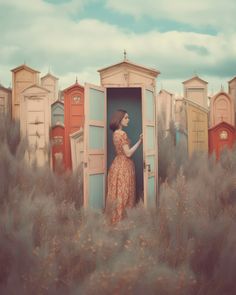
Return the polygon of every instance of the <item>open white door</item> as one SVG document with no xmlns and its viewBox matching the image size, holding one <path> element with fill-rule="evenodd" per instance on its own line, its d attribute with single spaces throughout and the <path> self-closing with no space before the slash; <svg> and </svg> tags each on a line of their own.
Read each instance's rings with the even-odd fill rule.
<svg viewBox="0 0 236 295">
<path fill-rule="evenodd" d="M 143 150 L 144 172 L 143 170 L 144 176 L 144 205 L 148 208 L 152 207 L 156 207 L 157 203 L 157 167 L 158 163 L 157 152 L 157 144 L 156 111 L 156 106 L 155 95 L 153 89 L 142 88 L 142 115 L 143 121 L 142 119 L 143 129 Z"/>
<path fill-rule="evenodd" d="M 103 209 L 105 205 L 106 179 L 106 108 L 106 97 L 104 88 L 86 83 L 85 86 L 85 96 L 84 101 L 85 111 L 84 134 L 84 206 L 94 209 Z"/>
</svg>

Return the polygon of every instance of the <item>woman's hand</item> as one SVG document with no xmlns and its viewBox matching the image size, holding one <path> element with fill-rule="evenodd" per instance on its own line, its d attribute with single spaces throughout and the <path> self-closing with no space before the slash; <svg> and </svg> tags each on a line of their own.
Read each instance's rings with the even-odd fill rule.
<svg viewBox="0 0 236 295">
<path fill-rule="evenodd" d="M 128 144 L 124 144 L 122 147 L 124 152 L 127 157 L 131 157 L 137 149 L 141 144 L 143 140 L 143 134 L 140 134 L 139 139 L 136 143 L 137 144 L 133 145 L 130 149 Z"/>
<path fill-rule="evenodd" d="M 143 134 L 141 133 L 139 138 L 142 143 L 143 140 Z"/>
</svg>

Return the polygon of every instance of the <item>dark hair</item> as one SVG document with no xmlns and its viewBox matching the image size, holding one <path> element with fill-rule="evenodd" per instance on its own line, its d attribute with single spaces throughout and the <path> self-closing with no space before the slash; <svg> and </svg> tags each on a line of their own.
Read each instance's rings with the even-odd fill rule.
<svg viewBox="0 0 236 295">
<path fill-rule="evenodd" d="M 116 110 L 114 113 L 113 113 L 111 118 L 109 128 L 110 126 L 110 128 L 113 132 L 119 128 L 120 123 L 124 117 L 127 112 L 128 111 L 121 109 Z"/>
</svg>

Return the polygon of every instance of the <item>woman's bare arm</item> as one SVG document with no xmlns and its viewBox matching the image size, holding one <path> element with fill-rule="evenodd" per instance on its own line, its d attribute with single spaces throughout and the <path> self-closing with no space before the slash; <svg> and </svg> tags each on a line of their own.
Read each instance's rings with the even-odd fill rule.
<svg viewBox="0 0 236 295">
<path fill-rule="evenodd" d="M 122 147 L 124 152 L 127 157 L 131 157 L 140 145 L 142 142 L 142 135 L 141 133 L 140 138 L 135 145 L 133 145 L 130 149 L 128 145 L 128 144 L 123 145 Z"/>
</svg>

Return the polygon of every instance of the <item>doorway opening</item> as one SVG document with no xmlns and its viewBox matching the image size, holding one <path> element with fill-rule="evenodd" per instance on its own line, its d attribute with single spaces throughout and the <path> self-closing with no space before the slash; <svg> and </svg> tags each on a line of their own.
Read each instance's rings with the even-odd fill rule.
<svg viewBox="0 0 236 295">
<path fill-rule="evenodd" d="M 122 109 L 126 110 L 129 115 L 130 121 L 128 126 L 124 130 L 127 134 L 131 142 L 131 147 L 139 140 L 139 136 L 142 132 L 142 99 L 141 88 L 107 88 L 107 127 L 107 168 L 108 170 L 115 156 L 115 152 L 112 139 L 114 133 L 109 128 L 109 124 L 112 114 L 118 109 Z M 132 157 L 135 164 L 136 182 L 136 203 L 143 199 L 143 149 L 142 144 L 136 151 Z"/>
</svg>

